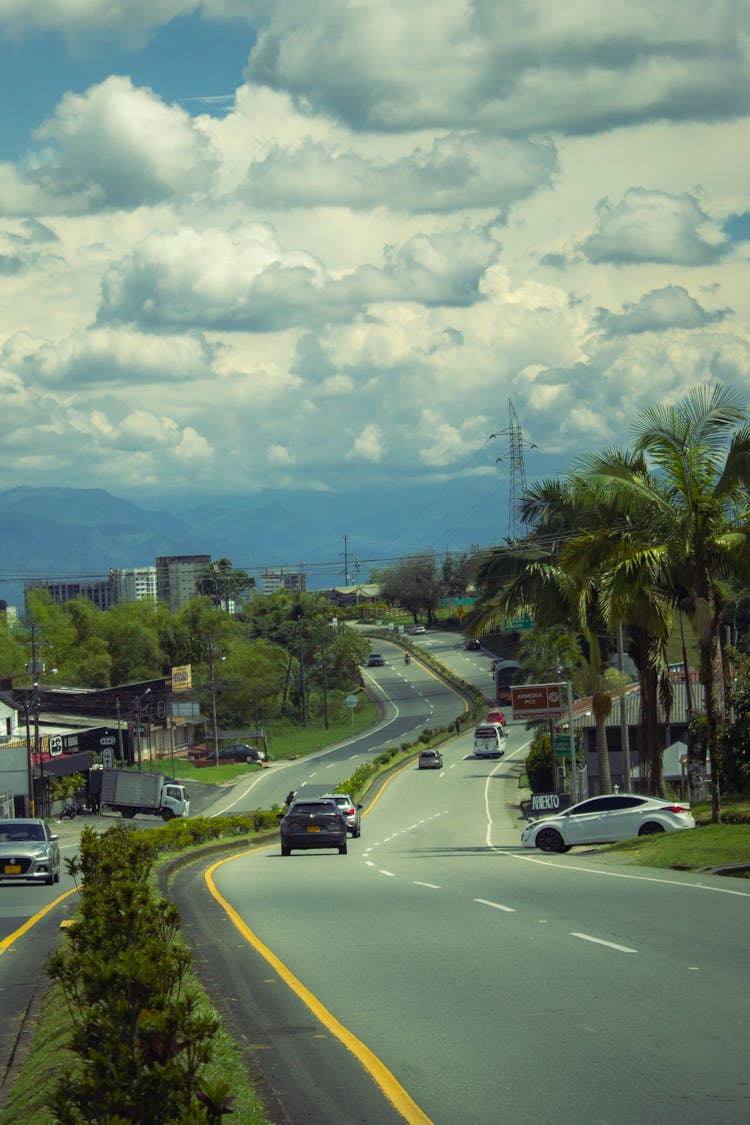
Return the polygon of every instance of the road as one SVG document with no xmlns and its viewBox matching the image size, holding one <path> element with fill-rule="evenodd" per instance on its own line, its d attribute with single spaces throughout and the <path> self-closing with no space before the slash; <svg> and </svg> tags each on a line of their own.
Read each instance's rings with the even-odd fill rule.
<svg viewBox="0 0 750 1125">
<path fill-rule="evenodd" d="M 549 857 L 520 849 L 515 764 L 525 756 L 526 733 L 513 725 L 509 758 L 498 763 L 473 760 L 469 734 L 450 743 L 442 772 L 403 768 L 366 812 L 361 839 L 351 841 L 347 858 L 332 852 L 305 852 L 282 860 L 277 843 L 217 864 L 206 881 L 216 897 L 208 899 L 194 868 L 175 884 L 180 906 L 190 901 L 188 930 L 217 991 L 246 1001 L 240 1022 L 266 1074 L 282 1121 L 383 1122 L 396 1118 L 439 1125 L 482 1125 L 515 1118 L 624 1125 L 632 1123 L 736 1122 L 747 1119 L 750 1103 L 745 1046 L 750 1015 L 745 983 L 750 888 L 715 877 L 617 866 L 595 849 L 574 849 L 569 855 Z M 378 1094 L 355 1057 L 371 1060 L 365 1046 L 384 1068 Z"/>
</svg>

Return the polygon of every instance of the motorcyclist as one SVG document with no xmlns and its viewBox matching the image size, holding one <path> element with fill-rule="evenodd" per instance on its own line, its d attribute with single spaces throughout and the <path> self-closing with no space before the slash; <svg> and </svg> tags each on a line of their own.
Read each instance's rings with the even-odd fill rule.
<svg viewBox="0 0 750 1125">
<path fill-rule="evenodd" d="M 404 660 L 407 665 L 410 664 L 410 660 L 411 660 L 410 654 L 406 651 L 404 658 Z"/>
<path fill-rule="evenodd" d="M 295 798 L 295 794 L 294 790 L 290 790 L 286 797 L 285 802 L 287 806 L 291 806 Z"/>
</svg>

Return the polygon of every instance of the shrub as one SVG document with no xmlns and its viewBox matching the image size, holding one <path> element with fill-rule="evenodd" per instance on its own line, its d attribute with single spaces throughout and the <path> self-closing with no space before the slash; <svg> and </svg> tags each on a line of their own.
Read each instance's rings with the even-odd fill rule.
<svg viewBox="0 0 750 1125">
<path fill-rule="evenodd" d="M 527 757 L 525 767 L 529 785 L 532 792 L 547 792 L 553 789 L 553 780 L 550 739 L 548 734 L 539 734 L 535 740 Z"/>
</svg>

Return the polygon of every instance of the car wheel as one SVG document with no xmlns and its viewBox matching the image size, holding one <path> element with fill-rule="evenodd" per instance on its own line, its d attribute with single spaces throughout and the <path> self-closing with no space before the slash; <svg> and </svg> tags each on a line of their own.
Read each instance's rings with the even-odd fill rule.
<svg viewBox="0 0 750 1125">
<path fill-rule="evenodd" d="M 135 814 L 135 808 L 122 808 L 122 816 L 127 819 L 134 818 Z"/>
<path fill-rule="evenodd" d="M 54 877 L 54 870 L 51 866 L 50 873 L 45 880 L 46 885 L 51 886 L 53 885 L 55 880 Z"/>
<path fill-rule="evenodd" d="M 163 809 L 161 814 L 163 821 L 167 822 L 172 819 L 173 815 L 174 815 L 172 810 L 168 808 Z"/>
<path fill-rule="evenodd" d="M 361 835 L 361 828 L 357 827 L 354 832 L 353 834 L 354 838 L 359 838 Z"/>
<path fill-rule="evenodd" d="M 639 827 L 638 836 L 646 836 L 659 834 L 665 831 L 664 827 L 660 823 L 647 821 Z"/>
<path fill-rule="evenodd" d="M 281 855 L 284 857 L 290 856 L 291 852 L 291 848 L 282 844 L 281 849 Z"/>
<path fill-rule="evenodd" d="M 557 853 L 566 850 L 562 836 L 556 829 L 548 827 L 540 830 L 536 837 L 535 843 L 538 848 L 545 852 L 553 852 Z"/>
<path fill-rule="evenodd" d="M 60 867 L 58 866 L 54 872 L 54 882 L 59 884 L 60 880 Z"/>
<path fill-rule="evenodd" d="M 338 847 L 339 854 L 343 855 L 347 854 L 348 848 L 346 842 Z"/>
</svg>

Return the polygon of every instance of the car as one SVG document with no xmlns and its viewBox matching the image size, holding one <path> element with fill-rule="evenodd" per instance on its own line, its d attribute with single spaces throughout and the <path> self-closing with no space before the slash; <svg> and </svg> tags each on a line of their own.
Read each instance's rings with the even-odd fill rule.
<svg viewBox="0 0 750 1125">
<path fill-rule="evenodd" d="M 695 822 L 688 803 L 626 793 L 618 793 L 593 797 L 579 803 L 556 815 L 539 819 L 528 824 L 522 832 L 521 842 L 524 847 L 535 847 L 546 852 L 566 852 L 576 845 L 609 843 L 620 840 L 694 828 Z"/>
<path fill-rule="evenodd" d="M 291 856 L 292 849 L 303 850 L 323 848 L 337 848 L 340 854 L 347 854 L 347 824 L 335 800 L 319 798 L 293 801 L 285 814 L 280 814 L 280 830 L 281 856 Z"/>
<path fill-rule="evenodd" d="M 41 818 L 0 819 L 0 881 L 5 880 L 13 882 L 34 881 L 52 885 L 60 881 L 60 868 L 61 864 L 58 837 Z"/>
<path fill-rule="evenodd" d="M 502 710 L 498 709 L 491 709 L 487 714 L 485 721 L 487 723 L 505 726 L 506 724 L 506 718 Z"/>
<path fill-rule="evenodd" d="M 464 643 L 464 649 L 468 651 L 480 651 L 482 647 L 481 643 L 478 639 L 474 638 L 467 638 Z"/>
<path fill-rule="evenodd" d="M 355 804 L 349 794 L 334 793 L 336 794 L 324 794 L 322 799 L 330 799 L 335 801 L 344 817 L 348 830 L 354 839 L 361 837 L 361 804 Z"/>
<path fill-rule="evenodd" d="M 367 666 L 370 667 L 384 666 L 384 660 L 382 654 L 376 652 L 372 652 L 369 657 L 367 662 Z"/>
<path fill-rule="evenodd" d="M 475 727 L 473 749 L 474 756 L 478 758 L 502 758 L 507 746 L 507 733 L 504 725 L 497 723 L 480 723 Z"/>
<path fill-rule="evenodd" d="M 420 751 L 418 761 L 418 769 L 442 769 L 443 765 L 443 760 L 442 755 L 439 750 L 433 749 L 424 749 Z"/>
<path fill-rule="evenodd" d="M 416 623 L 407 628 L 406 632 L 411 635 L 421 635 L 426 633 L 426 629 L 425 625 L 420 623 Z"/>
<path fill-rule="evenodd" d="M 243 762 L 250 763 L 263 761 L 263 754 L 257 747 L 244 743 L 232 743 L 227 745 L 219 747 L 218 755 L 220 760 L 229 760 L 237 762 Z"/>
</svg>

